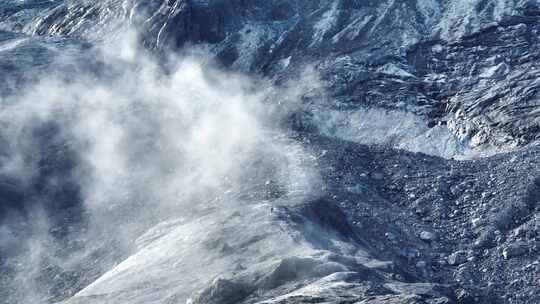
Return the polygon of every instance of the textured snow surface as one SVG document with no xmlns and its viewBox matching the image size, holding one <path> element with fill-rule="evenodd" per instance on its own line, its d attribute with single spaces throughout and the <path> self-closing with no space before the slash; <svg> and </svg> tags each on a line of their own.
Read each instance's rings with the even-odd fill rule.
<svg viewBox="0 0 540 304">
<path fill-rule="evenodd" d="M 339 3 L 338 1 L 334 1 L 331 5 L 330 9 L 325 11 L 320 20 L 314 25 L 314 29 L 313 40 L 312 45 L 313 45 L 322 41 L 324 37 L 329 31 L 333 29 L 336 24 L 338 16 L 338 10 L 337 10 Z"/>
<path fill-rule="evenodd" d="M 515 6 L 520 0 L 495 0 L 491 1 L 475 0 L 458 0 L 454 1 L 449 1 L 446 9 L 437 27 L 441 32 L 442 38 L 451 40 L 458 39 L 463 36 L 475 33 L 501 20 L 505 17 L 513 15 Z"/>
<path fill-rule="evenodd" d="M 314 120 L 321 133 L 330 136 L 334 136 L 339 138 L 364 144 L 389 146 L 409 151 L 422 153 L 447 158 L 463 159 L 488 156 L 501 151 L 496 149 L 475 149 L 467 137 L 460 138 L 455 136 L 450 127 L 442 126 L 428 127 L 426 123 L 413 114 L 401 111 L 372 109 L 368 110 L 345 111 L 341 110 L 322 109 L 316 111 Z"/>
<path fill-rule="evenodd" d="M 150 231 L 141 237 L 153 239 L 127 259 L 76 295 L 74 299 L 103 295 L 101 301 L 112 301 L 116 303 L 163 303 L 164 299 L 172 298 L 179 303 L 185 303 L 187 299 L 219 277 L 250 275 L 269 273 L 284 259 L 293 257 L 298 258 L 311 258 L 318 252 L 304 241 L 298 240 L 286 226 L 282 226 L 270 209 L 270 205 L 249 205 L 239 210 L 231 208 L 225 212 L 214 212 L 207 216 L 176 225 L 168 232 Z M 242 273 L 246 265 L 251 273 Z"/>
</svg>

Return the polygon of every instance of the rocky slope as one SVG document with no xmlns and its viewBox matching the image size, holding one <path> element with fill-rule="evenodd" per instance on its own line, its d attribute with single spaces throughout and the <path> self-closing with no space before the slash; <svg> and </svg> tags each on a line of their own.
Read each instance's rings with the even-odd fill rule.
<svg viewBox="0 0 540 304">
<path fill-rule="evenodd" d="M 160 181 L 166 194 L 148 194 L 146 184 L 169 169 L 185 173 L 196 169 L 144 157 L 164 153 L 153 145 L 184 152 L 151 132 L 158 130 L 170 141 L 174 129 L 144 116 L 170 118 L 136 103 L 113 109 L 131 114 L 113 118 L 144 128 L 128 136 L 134 159 L 134 190 L 118 201 L 140 201 L 96 214 L 113 222 L 104 230 L 93 231 L 84 183 L 78 182 L 87 153 L 74 135 L 46 115 L 34 129 L 9 123 L 13 116 L 2 114 L 2 153 L 0 221 L 0 294 L 6 303 L 253 303 L 540 303 L 540 224 L 538 166 L 540 60 L 540 1 L 511 0 L 251 1 L 158 0 L 50 1 L 5 1 L 0 4 L 0 87 L 3 107 L 19 102 L 22 92 L 53 75 L 69 84 L 79 78 L 111 79 L 121 93 L 109 93 L 107 81 L 88 87 L 102 99 L 117 101 L 127 98 L 173 102 L 184 91 L 161 85 L 161 79 L 175 74 L 174 56 L 202 56 L 225 71 L 237 71 L 261 81 L 239 94 L 251 96 L 253 90 L 265 91 L 263 103 L 285 108 L 270 136 L 260 133 L 265 143 L 254 143 L 258 157 L 243 159 L 236 187 L 209 191 L 215 200 L 198 199 L 197 208 L 168 207 L 158 215 L 146 201 L 168 200 L 169 180 Z M 133 70 L 136 76 L 146 63 L 120 51 L 120 60 L 109 60 L 99 47 L 114 48 L 128 37 L 143 47 L 165 72 L 157 80 L 121 78 Z M 38 164 L 26 179 L 6 165 L 18 153 L 9 134 L 15 130 L 35 143 L 24 161 Z M 138 92 L 136 87 L 150 82 L 168 93 Z M 72 94 L 72 84 L 58 89 L 74 99 L 88 100 L 88 94 Z M 210 143 L 230 152 L 228 145 L 209 134 Z M 40 245 L 17 244 L 17 240 L 34 238 L 37 233 Z M 142 223 L 131 229 L 118 228 L 124 221 Z M 209 98 L 229 98 L 220 91 Z M 50 100 L 48 92 L 33 98 Z M 196 155 L 208 153 L 197 145 Z M 136 117 L 141 123 L 130 122 L 129 115 Z M 135 82 L 126 89 L 120 83 Z M 31 224 L 46 218 L 42 226 Z"/>
<path fill-rule="evenodd" d="M 422 150 L 414 147 L 432 132 L 442 133 L 448 142 L 438 143 L 438 148 L 428 148 L 428 153 L 448 157 L 477 152 L 493 146 L 522 146 L 536 140 L 535 120 L 538 29 L 539 10 L 537 1 L 322 1 L 165 1 L 108 1 L 95 2 L 83 1 L 50 2 L 45 10 L 43 1 L 19 6 L 19 10 L 10 11 L 4 27 L 36 35 L 55 35 L 88 39 L 92 41 L 114 39 L 116 33 L 127 26 L 137 27 L 143 34 L 144 45 L 152 49 L 178 49 L 189 43 L 213 53 L 225 65 L 279 79 L 293 76 L 308 64 L 313 65 L 326 82 L 331 101 L 323 103 L 324 111 L 365 111 L 365 108 L 391 110 L 401 120 L 411 120 L 420 125 L 414 135 L 399 134 L 398 146 L 410 150 Z M 338 117 L 328 128 L 351 140 L 366 141 L 360 134 L 338 128 L 343 124 L 355 124 L 346 117 Z M 37 10 L 40 14 L 31 19 L 25 16 Z"/>
</svg>

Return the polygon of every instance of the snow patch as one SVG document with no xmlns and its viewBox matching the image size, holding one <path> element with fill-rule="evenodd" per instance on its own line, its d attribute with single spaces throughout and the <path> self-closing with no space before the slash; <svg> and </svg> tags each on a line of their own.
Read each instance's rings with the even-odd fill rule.
<svg viewBox="0 0 540 304">
<path fill-rule="evenodd" d="M 497 65 L 486 68 L 483 71 L 479 76 L 481 78 L 496 78 L 505 76 L 509 72 L 510 68 L 507 64 L 502 62 Z"/>
<path fill-rule="evenodd" d="M 440 4 L 435 0 L 418 0 L 417 3 L 417 7 L 419 11 L 425 19 L 425 24 L 429 26 L 430 26 L 435 23 L 438 18 L 440 17 L 441 9 Z"/>
<path fill-rule="evenodd" d="M 28 40 L 30 38 L 18 38 L 20 39 L 15 39 L 10 41 L 6 43 L 0 44 L 0 52 L 3 52 L 11 50 L 19 46 Z"/>
<path fill-rule="evenodd" d="M 334 44 L 345 38 L 351 41 L 356 39 L 365 29 L 367 25 L 375 18 L 371 15 L 364 15 L 359 17 L 341 31 L 335 35 L 332 39 Z"/>
<path fill-rule="evenodd" d="M 286 68 L 290 65 L 291 59 L 292 57 L 290 56 L 286 58 L 280 60 L 279 62 L 282 67 L 282 68 Z"/>
<path fill-rule="evenodd" d="M 374 24 L 371 29 L 372 34 L 375 30 L 381 23 L 389 13 L 391 8 L 395 5 L 396 1 L 392 0 L 387 2 L 383 2 L 383 4 L 377 8 L 377 18 L 374 23 Z"/>
<path fill-rule="evenodd" d="M 466 35 L 475 33 L 486 27 L 495 25 L 506 16 L 514 14 L 515 0 L 493 0 L 483 6 L 486 8 L 477 12 L 477 8 L 483 0 L 457 0 L 455 1 L 449 1 L 445 11 L 435 30 L 440 32 L 441 38 L 448 40 L 456 40 Z"/>
<path fill-rule="evenodd" d="M 392 63 L 388 63 L 378 69 L 377 72 L 389 75 L 401 77 L 415 77 L 414 75 L 408 72 L 403 69 Z"/>
<path fill-rule="evenodd" d="M 350 275 L 355 275 L 351 272 L 337 272 L 299 289 L 272 299 L 255 303 L 258 304 L 268 304 L 291 303 L 299 302 L 298 299 L 304 297 L 307 299 L 326 298 L 335 298 L 345 290 L 355 288 L 355 284 L 344 281 Z M 327 301 L 322 303 L 328 303 Z"/>
<path fill-rule="evenodd" d="M 394 110 L 374 109 L 359 109 L 347 111 L 330 109 L 321 107 L 313 111 L 313 119 L 321 134 L 363 144 L 374 145 L 386 145 L 399 149 L 447 158 L 465 159 L 495 154 L 498 151 L 490 151 L 473 147 L 468 136 L 456 137 L 456 130 L 443 125 L 439 125 L 429 128 L 423 118 L 411 113 Z"/>
<path fill-rule="evenodd" d="M 247 24 L 243 29 L 239 31 L 240 36 L 240 40 L 238 44 L 237 43 L 238 59 L 234 64 L 235 67 L 246 68 L 250 66 L 254 59 L 256 52 L 260 46 L 264 43 L 264 41 L 273 37 L 272 33 L 270 32 L 268 28 L 262 25 L 252 24 Z"/>
<path fill-rule="evenodd" d="M 438 73 L 428 73 L 424 78 L 425 81 L 431 82 L 444 83 L 446 82 L 448 77 L 446 74 Z"/>
<path fill-rule="evenodd" d="M 334 1 L 331 8 L 323 14 L 322 18 L 314 25 L 313 41 L 311 45 L 322 42 L 326 33 L 330 31 L 336 24 L 338 19 L 338 7 L 339 1 Z"/>
<path fill-rule="evenodd" d="M 432 46 L 432 51 L 436 53 L 439 53 L 443 51 L 443 46 L 440 44 L 436 44 Z"/>
</svg>

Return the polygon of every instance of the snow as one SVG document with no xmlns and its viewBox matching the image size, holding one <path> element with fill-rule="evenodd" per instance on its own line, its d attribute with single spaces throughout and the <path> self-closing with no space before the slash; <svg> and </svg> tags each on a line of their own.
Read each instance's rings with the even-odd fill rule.
<svg viewBox="0 0 540 304">
<path fill-rule="evenodd" d="M 107 295 L 109 301 L 119 303 L 161 303 L 173 294 L 178 303 L 183 303 L 196 292 L 205 287 L 208 282 L 218 276 L 234 273 L 240 264 L 250 265 L 250 269 L 269 269 L 282 257 L 295 255 L 300 256 L 308 254 L 310 250 L 305 244 L 297 243 L 291 237 L 272 216 L 269 206 L 256 205 L 237 209 L 233 209 L 221 212 L 214 212 L 183 224 L 178 223 L 168 228 L 169 232 L 161 233 L 162 229 L 158 228 L 148 232 L 143 238 L 149 239 L 154 238 L 151 242 L 142 242 L 146 245 L 123 262 L 76 295 L 76 298 Z M 220 254 L 225 245 L 235 248 L 253 239 L 260 239 L 231 256 Z M 265 253 L 263 258 L 261 252 Z"/>
<path fill-rule="evenodd" d="M 321 134 L 363 144 L 388 145 L 399 149 L 447 158 L 467 159 L 492 155 L 501 151 L 488 147 L 476 148 L 471 142 L 468 132 L 464 128 L 462 134 L 458 131 L 466 126 L 453 124 L 451 119 L 448 126 L 440 125 L 429 128 L 423 118 L 412 113 L 395 110 L 367 109 L 362 108 L 348 111 L 330 109 L 323 107 L 314 109 L 314 122 L 317 126 Z"/>
<path fill-rule="evenodd" d="M 248 204 L 228 200 L 220 202 L 228 207 L 219 209 L 213 208 L 197 216 L 190 215 L 188 220 L 175 220 L 162 223 L 151 229 L 137 240 L 139 247 L 137 251 L 123 262 L 105 274 L 66 303 L 95 303 L 85 301 L 94 298 L 98 303 L 133 304 L 184 303 L 198 302 L 194 300 L 201 291 L 212 288 L 219 279 L 230 283 L 233 287 L 236 278 L 256 282 L 263 282 L 263 277 L 280 278 L 284 275 L 280 271 L 289 271 L 292 266 L 308 278 L 312 278 L 316 282 L 304 287 L 292 286 L 296 291 L 282 297 L 293 295 L 325 293 L 346 283 L 342 282 L 349 272 L 347 267 L 332 260 L 336 254 L 345 256 L 360 263 L 377 265 L 385 263 L 374 259 L 361 248 L 333 237 L 332 233 L 325 230 L 318 231 L 314 235 L 330 242 L 332 251 L 328 251 L 306 239 L 298 227 L 293 228 L 287 220 L 290 216 L 284 211 L 272 209 L 271 205 L 264 202 L 255 202 Z M 292 206 L 302 203 L 305 198 L 288 198 L 280 199 L 280 204 Z M 308 223 L 306 229 L 318 229 L 316 225 Z"/>
<path fill-rule="evenodd" d="M 314 25 L 314 29 L 313 40 L 311 45 L 322 42 L 327 32 L 328 32 L 336 25 L 338 17 L 338 7 L 339 1 L 334 1 L 330 9 L 324 13 L 321 19 Z"/>
<path fill-rule="evenodd" d="M 442 31 L 441 35 L 446 39 L 449 39 L 451 35 L 456 36 L 463 36 L 465 31 L 466 26 L 471 22 L 471 15 L 467 13 L 472 10 L 476 4 L 475 1 L 463 0 L 459 0 L 457 1 L 453 1 L 449 3 L 443 18 L 437 27 Z M 461 19 L 461 22 L 457 21 Z"/>
<path fill-rule="evenodd" d="M 497 64 L 497 65 L 486 68 L 483 71 L 479 76 L 481 78 L 489 78 L 500 77 L 506 75 L 509 71 L 510 69 L 506 63 L 500 62 L 502 63 Z"/>
<path fill-rule="evenodd" d="M 3 52 L 11 50 L 19 46 L 25 42 L 28 41 L 28 38 L 17 38 L 19 39 L 14 39 L 2 44 L 0 44 L 0 52 Z"/>
<path fill-rule="evenodd" d="M 377 70 L 377 72 L 385 74 L 390 75 L 401 77 L 415 77 L 414 75 L 408 72 L 403 69 L 392 63 L 388 63 L 383 66 Z"/>
<path fill-rule="evenodd" d="M 425 19 L 424 23 L 429 26 L 432 26 L 440 16 L 441 11 L 441 7 L 438 1 L 436 0 L 418 0 L 417 3 L 417 7 L 419 11 Z"/>
<path fill-rule="evenodd" d="M 440 31 L 441 38 L 452 41 L 477 32 L 486 27 L 491 26 L 502 20 L 503 17 L 514 13 L 513 8 L 516 5 L 514 0 L 489 0 L 482 6 L 486 8 L 478 13 L 476 10 L 484 0 L 457 0 L 455 1 L 449 1 L 441 19 L 437 25 L 434 31 Z"/>
<path fill-rule="evenodd" d="M 424 78 L 426 82 L 427 81 L 432 82 L 444 83 L 446 82 L 448 77 L 446 74 L 438 73 L 428 73 L 430 74 L 426 74 Z"/>
<path fill-rule="evenodd" d="M 344 38 L 345 38 L 351 41 L 356 39 L 366 28 L 367 24 L 372 21 L 374 17 L 371 15 L 367 15 L 363 14 L 357 18 L 346 27 L 338 33 L 332 38 L 333 42 L 336 43 Z"/>
<path fill-rule="evenodd" d="M 377 28 L 380 23 L 381 25 L 381 23 L 388 13 L 390 9 L 390 8 L 394 6 L 396 1 L 395 0 L 391 0 L 386 3 L 383 3 L 383 5 L 377 8 L 377 18 L 374 23 L 374 24 L 371 29 L 372 32 Z"/>
<path fill-rule="evenodd" d="M 238 53 L 238 60 L 234 64 L 235 68 L 236 67 L 246 68 L 250 66 L 254 59 L 257 50 L 263 42 L 268 40 L 274 38 L 273 33 L 270 28 L 262 24 L 247 24 L 239 31 L 240 35 L 240 39 L 237 46 Z"/>
<path fill-rule="evenodd" d="M 287 68 L 290 64 L 292 56 L 289 56 L 289 57 L 282 59 L 279 61 L 281 65 L 283 68 Z"/>
<path fill-rule="evenodd" d="M 436 53 L 439 53 L 443 51 L 443 46 L 440 44 L 436 44 L 432 46 L 432 51 Z"/>
<path fill-rule="evenodd" d="M 133 304 L 184 303 L 212 284 L 215 278 L 231 279 L 237 274 L 248 278 L 271 274 L 284 260 L 298 258 L 319 259 L 320 251 L 303 238 L 300 232 L 285 221 L 285 216 L 274 209 L 268 200 L 260 199 L 246 202 L 238 198 L 246 189 L 233 191 L 226 189 L 211 201 L 200 203 L 182 217 L 173 218 L 162 222 L 150 229 L 136 240 L 136 249 L 129 257 L 81 291 L 67 303 L 91 303 L 87 299 L 96 299 L 97 303 Z M 304 203 L 306 195 L 317 194 L 313 187 L 320 189 L 316 176 L 310 176 L 317 160 L 303 150 L 302 146 L 279 134 L 274 134 L 275 140 L 285 140 L 292 143 L 283 151 L 283 156 L 278 160 L 285 165 L 282 171 L 274 167 L 276 180 L 283 180 L 282 191 L 288 194 L 284 198 L 276 199 L 271 203 L 280 206 L 293 206 Z M 248 190 L 257 187 L 252 178 Z M 263 179 L 261 185 L 273 184 L 267 179 Z"/>
<path fill-rule="evenodd" d="M 304 287 L 284 295 L 274 298 L 274 299 L 258 302 L 255 304 L 292 303 L 297 302 L 299 297 L 316 298 L 331 295 L 335 298 L 337 294 L 335 290 L 345 290 L 353 288 L 354 284 L 345 282 L 348 275 L 352 275 L 355 273 L 343 272 L 339 272 L 327 276 L 315 282 Z"/>
</svg>

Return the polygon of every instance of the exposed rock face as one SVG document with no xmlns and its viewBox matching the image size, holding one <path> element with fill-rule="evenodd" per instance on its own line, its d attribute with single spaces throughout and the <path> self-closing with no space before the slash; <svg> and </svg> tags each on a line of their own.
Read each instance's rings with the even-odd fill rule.
<svg viewBox="0 0 540 304">
<path fill-rule="evenodd" d="M 3 105 L 14 101 L 20 89 L 59 70 L 68 81 L 82 71 L 96 78 L 117 75 L 114 68 L 105 68 L 95 45 L 114 45 L 136 30 L 138 43 L 165 63 L 169 54 L 208 54 L 224 68 L 268 79 L 273 85 L 286 87 L 291 80 L 302 78 L 308 88 L 286 120 L 285 135 L 311 154 L 298 161 L 313 164 L 321 180 L 316 190 L 289 192 L 276 179 L 275 164 L 285 161 L 271 157 L 246 164 L 245 187 L 215 198 L 230 209 L 217 211 L 211 204 L 179 220 L 148 222 L 141 231 L 105 238 L 106 233 L 84 237 L 86 208 L 82 203 L 80 185 L 72 181 L 82 176 L 72 141 L 54 124 L 27 131 L 36 143 L 37 170 L 23 182 L 7 170 L 0 173 L 0 303 L 21 303 L 28 298 L 14 287 L 25 279 L 17 275 L 29 254 L 16 243 L 36 233 L 27 223 L 36 219 L 27 211 L 38 204 L 51 224 L 45 235 L 66 248 L 47 256 L 31 276 L 48 296 L 33 300 L 48 303 L 218 303 L 540 303 L 539 267 L 540 242 L 539 121 L 540 92 L 540 2 L 536 0 L 427 0 L 329 1 L 161 0 L 47 1 L 30 0 L 0 2 L 0 95 Z M 70 254 L 88 246 L 88 256 L 57 268 L 55 259 L 69 260 Z M 14 152 L 1 135 L 0 163 Z M 291 100 L 277 96 L 271 103 L 286 103 Z M 48 248 L 34 247 L 37 256 Z"/>
</svg>

